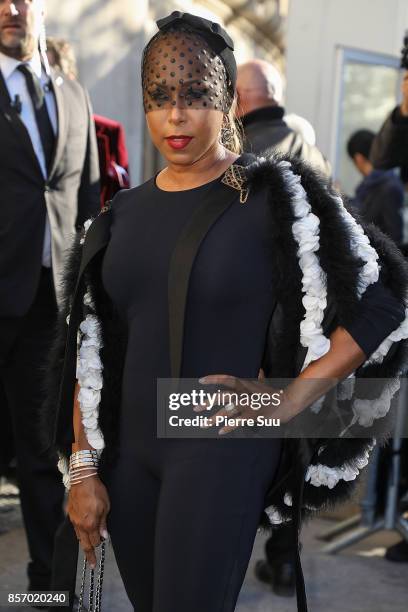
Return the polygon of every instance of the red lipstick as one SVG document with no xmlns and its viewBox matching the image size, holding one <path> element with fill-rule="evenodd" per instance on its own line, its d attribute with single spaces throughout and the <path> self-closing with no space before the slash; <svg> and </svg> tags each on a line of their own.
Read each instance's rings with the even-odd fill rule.
<svg viewBox="0 0 408 612">
<path fill-rule="evenodd" d="M 170 146 L 174 149 L 182 149 L 186 147 L 192 139 L 192 137 L 181 135 L 179 136 L 170 136 L 166 138 L 167 141 Z"/>
</svg>

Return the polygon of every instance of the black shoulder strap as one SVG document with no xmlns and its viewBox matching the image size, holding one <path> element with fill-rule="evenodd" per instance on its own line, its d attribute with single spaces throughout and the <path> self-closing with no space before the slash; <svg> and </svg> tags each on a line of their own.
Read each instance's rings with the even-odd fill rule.
<svg viewBox="0 0 408 612">
<path fill-rule="evenodd" d="M 169 313 L 171 374 L 173 378 L 179 378 L 181 370 L 184 322 L 189 280 L 193 264 L 201 243 L 209 230 L 215 222 L 239 196 L 238 191 L 217 181 L 208 191 L 201 204 L 196 210 L 181 233 L 171 257 L 168 278 L 168 301 Z"/>
</svg>

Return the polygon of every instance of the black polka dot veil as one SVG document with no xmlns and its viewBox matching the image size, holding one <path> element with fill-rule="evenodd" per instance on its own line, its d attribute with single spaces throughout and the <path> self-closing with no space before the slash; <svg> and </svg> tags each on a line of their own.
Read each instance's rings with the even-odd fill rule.
<svg viewBox="0 0 408 612">
<path fill-rule="evenodd" d="M 183 27 L 158 33 L 146 47 L 142 59 L 142 77 L 143 99 L 145 113 L 152 111 L 176 106 L 191 109 L 215 109 L 226 113 L 231 108 L 233 97 L 233 89 L 222 59 L 215 53 L 204 38 L 187 27 Z"/>
</svg>

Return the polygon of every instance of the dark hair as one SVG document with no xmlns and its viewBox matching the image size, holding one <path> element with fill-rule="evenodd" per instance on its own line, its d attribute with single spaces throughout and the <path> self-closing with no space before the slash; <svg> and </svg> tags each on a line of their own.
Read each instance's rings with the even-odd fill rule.
<svg viewBox="0 0 408 612">
<path fill-rule="evenodd" d="M 366 129 L 362 129 L 355 132 L 351 135 L 347 143 L 347 151 L 352 160 L 357 153 L 363 155 L 367 159 L 369 159 L 372 144 L 375 137 L 375 133 L 371 131 Z"/>
</svg>

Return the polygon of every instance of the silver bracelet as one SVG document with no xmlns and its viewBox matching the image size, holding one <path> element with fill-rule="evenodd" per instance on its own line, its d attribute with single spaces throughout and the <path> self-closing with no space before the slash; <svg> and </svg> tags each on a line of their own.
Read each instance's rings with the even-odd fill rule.
<svg viewBox="0 0 408 612">
<path fill-rule="evenodd" d="M 70 486 L 74 485 L 72 484 L 77 484 L 81 483 L 84 479 L 95 475 L 98 475 L 98 472 L 93 472 L 93 473 L 86 475 L 76 477 L 78 478 L 70 479 Z"/>
<path fill-rule="evenodd" d="M 73 465 L 77 465 L 80 463 L 84 464 L 89 463 L 99 464 L 99 459 L 98 452 L 93 450 L 92 451 L 88 450 L 82 450 L 71 454 L 69 462 L 70 466 Z"/>
<path fill-rule="evenodd" d="M 70 459 L 73 459 L 85 457 L 94 457 L 99 458 L 98 451 L 94 449 L 84 449 L 75 452 L 71 454 Z"/>
<path fill-rule="evenodd" d="M 81 468 L 86 469 L 90 469 L 94 468 L 98 469 L 99 465 L 99 463 L 94 461 L 90 463 L 84 462 L 78 462 L 69 466 L 69 473 L 75 472 L 76 471 Z"/>
<path fill-rule="evenodd" d="M 93 449 L 84 449 L 72 453 L 69 460 L 69 487 L 73 484 L 79 484 L 83 479 L 98 473 L 99 461 L 99 455 L 97 450 Z M 90 469 L 94 471 L 90 474 L 84 474 L 82 473 L 90 470 Z"/>
<path fill-rule="evenodd" d="M 84 467 L 85 468 L 90 468 L 95 467 L 97 470 L 99 466 L 99 463 L 95 462 L 89 463 L 85 463 L 79 462 L 69 466 L 69 471 L 74 470 L 78 468 Z"/>
<path fill-rule="evenodd" d="M 70 474 L 75 475 L 80 472 L 87 471 L 88 471 L 96 466 L 87 466 L 85 467 L 80 467 L 70 470 Z"/>
<path fill-rule="evenodd" d="M 99 462 L 93 460 L 91 461 L 78 461 L 71 463 L 70 462 L 70 467 L 83 466 L 90 466 L 94 465 L 97 467 L 99 464 Z"/>
</svg>

